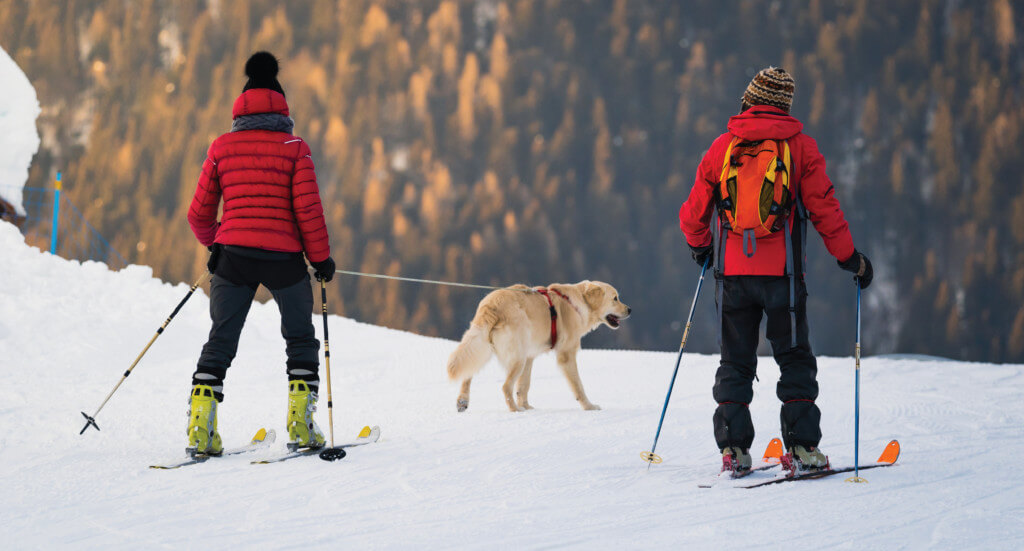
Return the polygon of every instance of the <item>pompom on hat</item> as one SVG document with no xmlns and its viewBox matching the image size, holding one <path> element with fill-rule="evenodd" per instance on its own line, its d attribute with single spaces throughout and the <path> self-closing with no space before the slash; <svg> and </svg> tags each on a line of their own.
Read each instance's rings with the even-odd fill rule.
<svg viewBox="0 0 1024 551">
<path fill-rule="evenodd" d="M 742 111 L 757 105 L 766 105 L 780 108 L 789 114 L 795 90 L 795 82 L 792 76 L 784 69 L 773 67 L 768 67 L 758 72 L 746 88 L 742 100 Z"/>
<path fill-rule="evenodd" d="M 248 78 L 243 91 L 254 89 L 270 89 L 285 95 L 285 94 L 277 78 L 279 67 L 278 61 L 274 55 L 265 51 L 261 51 L 252 55 L 247 61 L 245 65 L 245 73 Z"/>
</svg>

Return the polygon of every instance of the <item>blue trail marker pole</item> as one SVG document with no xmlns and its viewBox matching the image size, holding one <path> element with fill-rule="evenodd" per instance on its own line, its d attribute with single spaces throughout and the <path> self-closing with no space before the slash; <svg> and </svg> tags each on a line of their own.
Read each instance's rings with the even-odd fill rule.
<svg viewBox="0 0 1024 551">
<path fill-rule="evenodd" d="M 50 253 L 56 256 L 57 252 L 59 225 L 59 217 L 60 199 L 62 183 L 62 174 L 58 171 L 56 175 L 55 186 L 55 191 L 53 207 L 52 225 L 51 232 L 51 242 Z"/>
</svg>

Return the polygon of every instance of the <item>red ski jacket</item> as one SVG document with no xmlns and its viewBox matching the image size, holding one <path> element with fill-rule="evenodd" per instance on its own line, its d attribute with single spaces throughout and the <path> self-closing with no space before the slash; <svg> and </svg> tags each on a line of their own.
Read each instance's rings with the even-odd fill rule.
<svg viewBox="0 0 1024 551">
<path fill-rule="evenodd" d="M 699 248 L 712 244 L 713 238 L 710 222 L 715 205 L 713 195 L 719 180 L 726 149 L 734 136 L 751 141 L 768 139 L 787 140 L 791 150 L 791 187 L 795 197 L 799 196 L 817 232 L 821 235 L 828 250 L 837 260 L 844 261 L 853 256 L 854 244 L 846 221 L 834 192 L 834 188 L 825 171 L 825 161 L 814 139 L 802 133 L 802 123 L 778 108 L 767 106 L 755 106 L 729 119 L 728 131 L 715 140 L 700 162 L 693 187 L 679 214 L 681 228 L 689 245 Z M 743 251 L 742 236 L 727 230 L 722 231 L 726 236 L 723 275 L 785 275 L 786 251 L 784 238 L 791 230 L 796 211 L 795 207 L 787 225 L 787 231 L 780 231 L 758 239 L 754 255 L 748 258 Z"/>
<path fill-rule="evenodd" d="M 214 242 L 282 252 L 303 252 L 312 263 L 322 261 L 330 256 L 330 246 L 310 148 L 302 139 L 289 133 L 264 130 L 242 130 L 221 135 L 210 145 L 188 214 L 188 221 L 195 236 L 205 246 L 211 246 Z M 234 103 L 233 117 L 263 113 L 290 114 L 285 98 L 281 93 L 266 89 L 252 89 L 242 93 Z M 217 212 L 222 196 L 224 204 L 221 222 L 217 223 Z"/>
</svg>

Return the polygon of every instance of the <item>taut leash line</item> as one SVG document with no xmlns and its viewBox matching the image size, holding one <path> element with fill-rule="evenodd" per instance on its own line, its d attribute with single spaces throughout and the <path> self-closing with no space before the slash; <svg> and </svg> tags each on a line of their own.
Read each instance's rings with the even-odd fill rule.
<svg viewBox="0 0 1024 551">
<path fill-rule="evenodd" d="M 338 269 L 336 273 L 345 275 L 383 279 L 419 283 L 458 287 L 492 290 L 496 290 L 501 289 L 501 287 L 473 284 L 414 278 L 403 277 L 343 270 Z"/>
</svg>

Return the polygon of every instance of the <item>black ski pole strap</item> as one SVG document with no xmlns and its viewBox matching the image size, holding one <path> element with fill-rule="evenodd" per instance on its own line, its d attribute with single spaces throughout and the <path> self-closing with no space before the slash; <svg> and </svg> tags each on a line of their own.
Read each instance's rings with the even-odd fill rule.
<svg viewBox="0 0 1024 551">
<path fill-rule="evenodd" d="M 724 321 L 723 314 L 724 286 L 724 256 L 727 236 L 723 233 L 722 221 L 721 217 L 716 213 L 714 219 L 713 243 L 716 247 L 715 256 L 715 268 L 714 272 L 716 283 L 716 292 L 715 296 L 717 320 L 716 337 L 719 348 L 721 349 L 723 340 L 723 325 Z"/>
<path fill-rule="evenodd" d="M 795 306 L 796 302 L 795 287 L 796 275 L 795 275 L 793 243 L 792 242 L 796 228 L 796 222 L 794 218 L 789 233 L 785 236 L 786 260 L 786 272 L 789 278 L 789 303 L 790 319 L 791 341 L 791 348 L 797 348 L 797 336 L 796 329 L 797 327 Z"/>
</svg>

